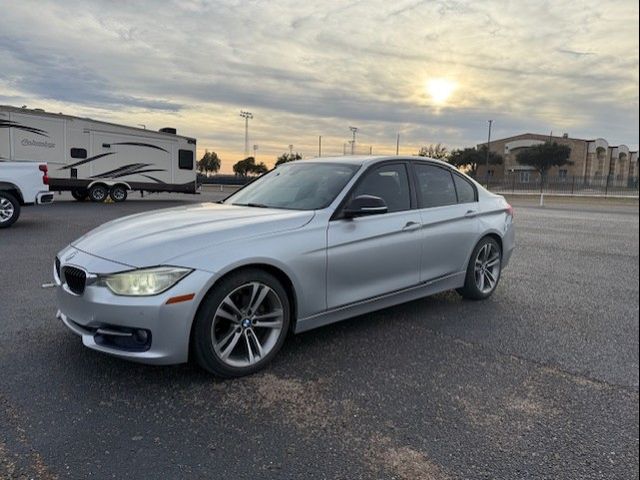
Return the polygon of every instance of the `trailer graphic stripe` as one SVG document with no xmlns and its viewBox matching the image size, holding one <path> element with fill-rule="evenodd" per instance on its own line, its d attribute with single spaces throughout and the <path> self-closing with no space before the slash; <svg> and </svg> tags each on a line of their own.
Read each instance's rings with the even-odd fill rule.
<svg viewBox="0 0 640 480">
<path fill-rule="evenodd" d="M 155 168 L 145 168 L 153 165 L 142 163 L 137 163 L 135 164 L 131 164 L 109 171 L 96 175 L 90 178 L 120 178 L 125 176 L 156 172 L 161 172 L 166 171 L 165 169 Z M 146 175 L 142 175 L 160 183 L 164 183 L 157 179 Z"/>
<path fill-rule="evenodd" d="M 100 174 L 95 175 L 91 178 L 100 178 L 109 177 L 121 173 L 146 167 L 150 165 L 145 163 L 136 163 L 134 164 L 128 164 L 110 171 L 104 172 Z"/>
<path fill-rule="evenodd" d="M 0 120 L 0 128 L 17 128 L 15 129 L 26 131 L 31 133 L 49 138 L 48 132 L 44 130 L 20 124 L 16 122 L 12 121 L 4 120 Z"/>
<path fill-rule="evenodd" d="M 112 155 L 116 152 L 107 152 L 109 153 L 105 153 L 94 156 L 77 162 L 72 164 L 70 164 L 60 168 L 59 170 L 74 168 L 80 165 L 82 165 L 98 159 L 109 155 Z"/>
<path fill-rule="evenodd" d="M 111 143 L 111 145 L 118 145 L 137 146 L 146 147 L 163 151 L 167 153 L 170 153 L 165 149 L 161 147 L 151 144 L 144 143 L 138 142 L 119 142 L 117 143 Z"/>
</svg>

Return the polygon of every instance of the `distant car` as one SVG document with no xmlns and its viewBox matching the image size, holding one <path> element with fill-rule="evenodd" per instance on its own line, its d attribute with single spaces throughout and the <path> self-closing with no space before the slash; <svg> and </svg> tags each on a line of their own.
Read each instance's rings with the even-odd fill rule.
<svg viewBox="0 0 640 480">
<path fill-rule="evenodd" d="M 289 331 L 296 333 L 453 288 L 464 297 L 475 300 L 488 298 L 494 291 L 514 249 L 513 210 L 503 197 L 490 193 L 468 177 L 441 161 L 410 157 L 343 157 L 291 162 L 282 165 L 217 204 L 200 204 L 139 214 L 109 222 L 73 242 L 56 256 L 54 270 L 60 319 L 83 339 L 84 346 L 126 359 L 155 364 L 182 363 L 193 357 L 204 369 L 223 377 L 243 376 L 261 369 L 276 355 Z"/>
<path fill-rule="evenodd" d="M 48 181 L 48 167 L 45 163 L 40 164 L 32 162 L 12 162 L 0 160 L 0 229 L 10 227 L 18 220 L 23 206 L 44 204 L 53 202 L 53 193 L 49 192 Z"/>
</svg>

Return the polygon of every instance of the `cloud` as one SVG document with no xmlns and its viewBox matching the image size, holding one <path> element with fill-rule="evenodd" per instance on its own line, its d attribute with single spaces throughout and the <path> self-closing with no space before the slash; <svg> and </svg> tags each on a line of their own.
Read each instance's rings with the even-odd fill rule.
<svg viewBox="0 0 640 480">
<path fill-rule="evenodd" d="M 260 153 L 272 157 L 292 143 L 309 155 L 316 151 L 318 134 L 326 138 L 326 149 L 340 152 L 349 135 L 347 127 L 356 121 L 362 132 L 361 139 L 379 150 L 394 151 L 396 133 L 400 131 L 407 152 L 423 143 L 442 142 L 453 148 L 484 141 L 487 118 L 495 119 L 496 136 L 532 131 L 566 131 L 581 137 L 602 136 L 614 143 L 638 144 L 638 5 L 624 0 L 606 3 L 587 0 L 577 7 L 574 2 L 476 2 L 451 0 L 419 1 L 415 0 L 302 3 L 293 0 L 247 3 L 240 0 L 218 1 L 193 0 L 118 2 L 104 0 L 16 1 L 4 6 L 0 22 L 0 99 L 71 113 L 89 112 L 96 117 L 132 124 L 178 125 L 184 133 L 198 137 L 200 146 L 218 150 L 235 159 L 242 154 L 243 134 L 239 108 L 252 109 L 256 118 L 251 122 L 252 142 L 261 143 Z M 429 78 L 450 78 L 459 85 L 448 106 L 434 106 L 423 88 Z"/>
</svg>

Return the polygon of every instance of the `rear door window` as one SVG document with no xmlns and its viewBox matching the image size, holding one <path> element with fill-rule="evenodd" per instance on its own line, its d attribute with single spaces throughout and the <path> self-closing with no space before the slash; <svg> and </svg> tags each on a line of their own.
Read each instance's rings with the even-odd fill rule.
<svg viewBox="0 0 640 480">
<path fill-rule="evenodd" d="M 420 208 L 430 208 L 457 204 L 457 197 L 452 174 L 447 169 L 422 163 L 416 163 L 415 168 L 420 196 Z"/>
</svg>

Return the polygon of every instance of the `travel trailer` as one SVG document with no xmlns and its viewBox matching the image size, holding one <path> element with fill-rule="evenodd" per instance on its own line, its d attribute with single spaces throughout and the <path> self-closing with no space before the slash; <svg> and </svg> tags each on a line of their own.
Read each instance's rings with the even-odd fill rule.
<svg viewBox="0 0 640 480">
<path fill-rule="evenodd" d="M 129 191 L 196 193 L 197 188 L 195 155 L 196 139 L 178 135 L 174 128 L 164 128 L 157 132 L 142 128 L 130 127 L 84 118 L 46 112 L 42 110 L 0 106 L 0 161 L 21 161 L 46 162 L 49 167 L 49 185 L 51 191 L 69 191 L 78 200 L 104 201 L 108 197 L 117 202 L 124 201 Z"/>
</svg>

